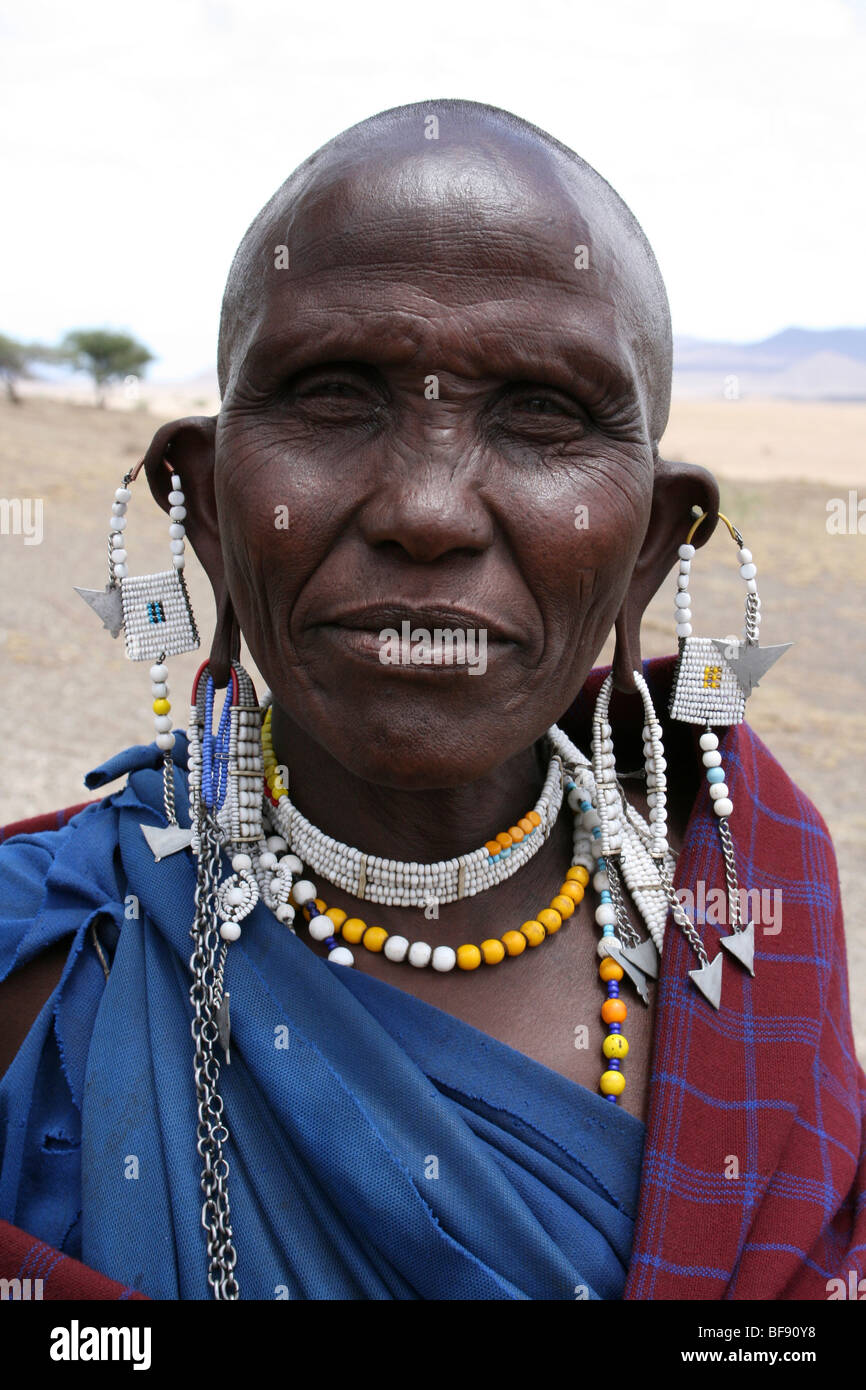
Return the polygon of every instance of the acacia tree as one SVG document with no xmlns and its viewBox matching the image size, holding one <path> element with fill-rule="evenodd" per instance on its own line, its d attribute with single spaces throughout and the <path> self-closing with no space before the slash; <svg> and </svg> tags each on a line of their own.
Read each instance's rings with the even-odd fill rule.
<svg viewBox="0 0 866 1390">
<path fill-rule="evenodd" d="M 21 398 L 16 391 L 16 383 L 21 379 L 30 376 L 30 366 L 35 362 L 52 360 L 52 350 L 37 343 L 24 343 L 0 333 L 0 375 L 5 385 L 7 397 L 12 403 L 21 404 Z"/>
<path fill-rule="evenodd" d="M 105 403 L 105 387 L 110 381 L 122 379 L 128 375 L 138 375 L 154 359 L 154 355 L 142 344 L 131 335 L 104 329 L 79 329 L 68 332 L 60 346 L 64 357 L 75 369 L 87 372 L 93 378 L 97 395 L 97 403 L 101 408 Z"/>
</svg>

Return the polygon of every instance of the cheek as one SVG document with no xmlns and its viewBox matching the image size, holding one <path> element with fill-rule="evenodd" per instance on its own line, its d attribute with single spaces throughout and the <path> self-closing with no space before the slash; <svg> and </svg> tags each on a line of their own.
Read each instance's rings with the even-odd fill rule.
<svg viewBox="0 0 866 1390">
<path fill-rule="evenodd" d="M 217 453 L 215 479 L 218 518 L 228 585 L 240 625 L 248 640 L 254 630 L 270 632 L 275 615 L 292 605 L 312 569 L 321 559 L 322 541 L 334 524 L 335 498 L 331 479 L 321 470 L 311 470 L 302 459 L 288 460 L 285 445 L 257 427 L 227 429 Z"/>
<path fill-rule="evenodd" d="M 601 647 L 623 602 L 644 535 L 652 499 L 652 472 L 641 450 L 633 455 L 616 453 L 584 459 L 562 468 L 539 470 L 526 487 L 520 479 L 509 509 L 513 535 L 518 539 L 522 566 L 543 616 L 549 656 L 561 659 L 562 648 L 594 641 Z"/>
</svg>

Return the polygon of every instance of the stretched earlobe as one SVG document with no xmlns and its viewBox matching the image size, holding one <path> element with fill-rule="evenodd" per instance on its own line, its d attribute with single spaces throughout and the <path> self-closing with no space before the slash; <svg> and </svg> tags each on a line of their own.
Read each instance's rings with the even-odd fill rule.
<svg viewBox="0 0 866 1390">
<path fill-rule="evenodd" d="M 657 457 L 650 520 L 626 596 L 615 623 L 616 643 L 613 664 L 613 683 L 616 688 L 627 693 L 636 692 L 633 672 L 641 670 L 640 628 L 645 610 L 675 563 L 679 546 L 685 538 L 691 519 L 691 507 L 698 505 L 711 516 L 701 529 L 700 544 L 704 543 L 713 532 L 719 505 L 718 483 L 709 471 L 697 465 L 669 461 Z"/>
<path fill-rule="evenodd" d="M 230 679 L 231 661 L 240 657 L 240 631 L 226 586 L 214 484 L 215 444 L 217 417 L 185 417 L 162 426 L 155 434 L 142 462 L 152 494 L 162 508 L 168 512 L 171 473 L 175 468 L 181 477 L 186 497 L 187 515 L 185 522 L 188 540 L 208 576 L 213 590 L 217 614 L 210 659 L 213 678 L 217 688 L 224 688 Z"/>
</svg>

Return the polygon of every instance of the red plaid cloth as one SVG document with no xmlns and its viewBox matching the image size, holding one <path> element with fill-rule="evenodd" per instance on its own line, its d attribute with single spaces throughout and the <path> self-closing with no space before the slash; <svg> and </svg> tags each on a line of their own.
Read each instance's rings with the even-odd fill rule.
<svg viewBox="0 0 866 1390">
<path fill-rule="evenodd" d="M 855 1056 L 849 1001 L 845 942 L 835 857 L 828 829 L 816 810 L 746 724 L 727 729 L 719 746 L 734 808 L 730 821 L 742 888 L 776 891 L 782 911 L 769 932 L 756 923 L 755 979 L 728 957 L 723 964 L 722 1010 L 715 1012 L 686 976 L 699 963 L 681 932 L 668 919 L 657 1003 L 651 1097 L 635 1238 L 624 1297 L 628 1299 L 827 1299 L 829 1279 L 861 1278 L 866 1270 L 866 1077 Z M 717 827 L 695 743 L 695 760 L 701 785 L 675 875 L 676 888 L 725 888 L 725 875 Z M 663 723 L 674 662 L 649 662 L 645 673 Z M 576 709 L 586 718 L 604 671 L 592 675 Z M 717 938 L 729 930 L 709 923 L 698 928 L 711 959 Z"/>
<path fill-rule="evenodd" d="M 147 1300 L 145 1294 L 104 1276 L 5 1221 L 0 1220 L 0 1279 L 23 1281 L 21 1294 L 28 1293 L 31 1300 L 37 1299 L 36 1281 L 41 1281 L 41 1300 Z"/>
</svg>

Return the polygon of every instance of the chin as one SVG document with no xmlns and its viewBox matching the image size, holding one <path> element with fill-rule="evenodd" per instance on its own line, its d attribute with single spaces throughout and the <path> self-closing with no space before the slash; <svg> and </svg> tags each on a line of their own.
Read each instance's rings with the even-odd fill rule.
<svg viewBox="0 0 866 1390">
<path fill-rule="evenodd" d="M 342 716 L 329 718 L 322 729 L 311 729 L 311 733 L 348 772 L 372 784 L 408 791 L 447 789 L 470 783 L 487 775 L 503 761 L 503 749 L 498 719 L 476 708 L 474 717 L 457 716 L 450 706 L 447 711 L 431 709 L 426 701 L 425 707 L 413 706 L 400 717 L 386 707 L 360 712 L 357 707 L 343 711 Z M 531 735 L 518 744 L 522 747 L 533 741 Z"/>
</svg>

